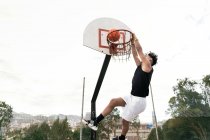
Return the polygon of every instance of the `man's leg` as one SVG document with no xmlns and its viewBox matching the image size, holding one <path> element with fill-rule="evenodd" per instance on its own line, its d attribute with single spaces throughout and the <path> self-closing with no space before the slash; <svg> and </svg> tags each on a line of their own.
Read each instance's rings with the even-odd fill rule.
<svg viewBox="0 0 210 140">
<path fill-rule="evenodd" d="M 118 106 L 125 106 L 126 102 L 120 97 L 119 98 L 115 98 L 111 99 L 109 103 L 106 107 L 101 114 L 105 117 L 106 116 L 111 113 L 114 108 Z"/>
<path fill-rule="evenodd" d="M 96 125 L 101 121 L 105 118 L 103 117 L 105 117 L 112 112 L 113 109 L 118 106 L 125 106 L 126 102 L 120 97 L 119 98 L 115 98 L 111 99 L 109 103 L 102 112 L 96 119 L 95 122 L 96 120 Z"/>
<path fill-rule="evenodd" d="M 98 123 L 104 119 L 104 117 L 111 113 L 114 108 L 118 106 L 125 106 L 126 103 L 122 98 L 118 97 L 120 98 L 115 98 L 111 99 L 109 103 L 102 112 L 96 119 L 96 120 L 89 121 L 83 120 L 83 123 L 87 125 L 92 129 L 96 131 L 98 129 L 97 127 Z"/>
<path fill-rule="evenodd" d="M 122 128 L 121 137 L 120 135 L 119 140 L 125 140 L 125 137 L 129 129 L 129 122 L 124 119 L 122 119 Z"/>
</svg>

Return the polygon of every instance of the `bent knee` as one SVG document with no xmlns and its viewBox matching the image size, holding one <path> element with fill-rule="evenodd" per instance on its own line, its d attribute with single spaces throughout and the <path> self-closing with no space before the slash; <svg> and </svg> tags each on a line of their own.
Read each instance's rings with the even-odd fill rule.
<svg viewBox="0 0 210 140">
<path fill-rule="evenodd" d="M 115 107 L 116 106 L 124 106 L 125 105 L 125 101 L 121 98 L 113 98 L 112 100 L 111 98 L 109 105 L 110 103 L 110 105 Z"/>
<path fill-rule="evenodd" d="M 116 106 L 117 105 L 117 101 L 116 98 L 112 98 L 114 99 L 111 99 L 109 104 L 112 106 Z"/>
</svg>

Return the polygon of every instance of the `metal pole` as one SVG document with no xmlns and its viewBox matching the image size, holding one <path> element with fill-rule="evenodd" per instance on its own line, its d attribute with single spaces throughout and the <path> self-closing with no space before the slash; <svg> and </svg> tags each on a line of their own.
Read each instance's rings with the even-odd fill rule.
<svg viewBox="0 0 210 140">
<path fill-rule="evenodd" d="M 0 139 L 2 139 L 2 135 L 1 126 L 0 124 Z"/>
<path fill-rule="evenodd" d="M 156 136 L 157 140 L 159 140 L 158 131 L 157 129 L 158 125 L 157 127 L 157 122 L 155 110 L 154 102 L 153 98 L 152 87 L 150 83 L 150 89 L 152 101 L 153 109 L 155 122 L 156 132 Z"/>
<path fill-rule="evenodd" d="M 94 93 L 92 97 L 91 104 L 91 120 L 95 119 L 96 117 L 96 104 L 95 104 L 98 94 L 104 78 L 105 74 L 111 58 L 111 55 L 106 55 L 104 60 L 100 74 L 96 85 Z M 96 131 L 91 130 L 91 140 L 96 140 Z"/>
<path fill-rule="evenodd" d="M 80 140 L 82 140 L 82 136 L 83 124 L 82 125 L 83 114 L 84 100 L 84 96 L 85 82 L 85 76 L 83 79 L 83 86 L 82 99 L 82 108 L 81 115 L 80 128 Z"/>
</svg>

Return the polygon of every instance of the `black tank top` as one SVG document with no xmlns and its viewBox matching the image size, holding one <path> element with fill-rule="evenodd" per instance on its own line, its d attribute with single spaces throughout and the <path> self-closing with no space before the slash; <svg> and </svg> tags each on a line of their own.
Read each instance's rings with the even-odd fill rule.
<svg viewBox="0 0 210 140">
<path fill-rule="evenodd" d="M 153 71 L 153 69 L 148 73 L 149 72 L 144 72 L 141 67 L 141 65 L 140 65 L 137 67 L 132 80 L 132 87 L 131 94 L 135 96 L 141 97 L 145 97 L 149 95 L 149 86 L 151 79 Z"/>
</svg>

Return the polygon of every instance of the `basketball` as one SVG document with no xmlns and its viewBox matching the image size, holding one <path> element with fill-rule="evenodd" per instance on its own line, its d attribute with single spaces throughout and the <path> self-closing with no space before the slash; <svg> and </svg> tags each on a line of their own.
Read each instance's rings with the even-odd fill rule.
<svg viewBox="0 0 210 140">
<path fill-rule="evenodd" d="M 110 41 L 115 42 L 119 40 L 120 38 L 120 32 L 115 29 L 110 29 L 112 30 L 109 30 L 108 34 L 108 38 Z"/>
</svg>

